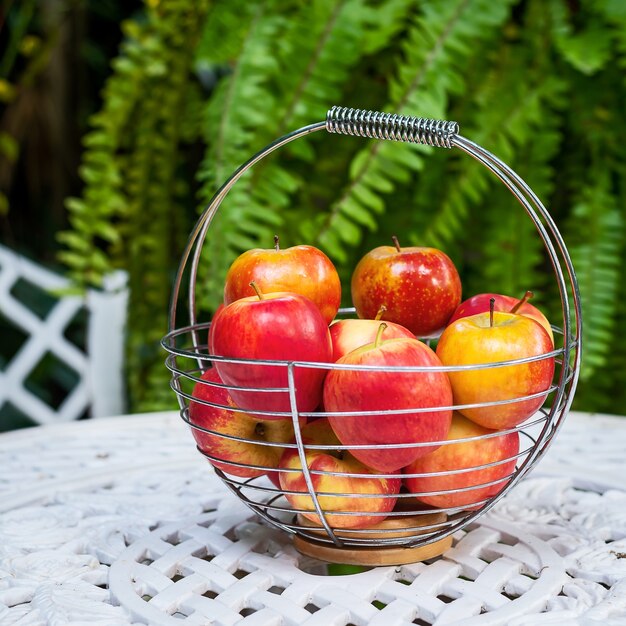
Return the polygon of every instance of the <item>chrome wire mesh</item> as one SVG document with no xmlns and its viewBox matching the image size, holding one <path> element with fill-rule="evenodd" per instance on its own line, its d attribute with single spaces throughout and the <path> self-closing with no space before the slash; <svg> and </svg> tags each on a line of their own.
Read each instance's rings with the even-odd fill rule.
<svg viewBox="0 0 626 626">
<path fill-rule="evenodd" d="M 224 459 L 199 448 L 228 487 L 266 522 L 287 532 L 316 542 L 348 547 L 415 547 L 442 539 L 473 521 L 513 487 L 545 453 L 569 410 L 578 379 L 581 353 L 581 323 L 580 298 L 574 270 L 565 244 L 549 213 L 528 185 L 505 164 L 483 148 L 459 135 L 457 123 L 336 107 L 328 112 L 326 121 L 304 127 L 277 140 L 259 152 L 232 174 L 217 193 L 194 227 L 183 255 L 174 285 L 170 309 L 169 331 L 161 343 L 168 352 L 166 365 L 171 372 L 171 386 L 178 398 L 181 417 L 191 428 L 195 436 L 211 436 L 235 444 L 297 450 L 310 501 L 306 508 L 299 508 L 288 501 L 287 496 L 302 496 L 304 492 L 281 489 L 278 474 L 295 471 L 242 460 Z M 329 132 L 459 149 L 487 167 L 516 197 L 534 224 L 551 263 L 561 300 L 562 318 L 558 326 L 553 326 L 556 349 L 544 355 L 489 364 L 422 368 L 408 367 L 382 368 L 325 363 L 233 359 L 209 354 L 207 343 L 210 322 L 199 322 L 196 307 L 197 278 L 201 252 L 213 218 L 224 198 L 242 175 L 257 162 L 282 146 L 305 135 L 325 129 Z M 502 488 L 496 495 L 476 499 L 468 509 L 467 505 L 436 509 L 416 505 L 414 493 L 356 495 L 314 490 L 313 477 L 320 476 L 343 478 L 394 478 L 394 473 L 356 474 L 309 469 L 305 456 L 313 450 L 329 450 L 339 454 L 356 449 L 403 448 L 464 443 L 471 439 L 379 445 L 315 445 L 304 443 L 301 434 L 302 421 L 307 418 L 351 416 L 351 413 L 303 412 L 298 410 L 293 373 L 301 369 L 374 369 L 382 373 L 401 372 L 416 375 L 427 370 L 449 372 L 514 366 L 542 359 L 555 359 L 555 372 L 552 385 L 541 393 L 477 404 L 420 409 L 373 411 L 381 420 L 390 415 L 436 410 L 440 411 L 502 405 L 540 397 L 546 398 L 543 407 L 519 426 L 474 438 L 483 439 L 514 433 L 519 434 L 519 451 L 509 457 L 459 470 L 429 473 L 429 477 L 459 474 L 514 462 L 514 469 L 493 481 L 466 487 L 419 493 L 420 497 L 477 490 L 498 485 Z M 247 387 L 246 391 L 281 394 L 290 398 L 288 412 L 254 411 L 254 417 L 262 421 L 269 418 L 291 420 L 295 436 L 291 442 L 265 441 L 232 435 L 205 428 L 190 418 L 189 402 L 230 411 L 233 415 L 251 412 L 228 405 L 207 401 L 193 395 L 197 384 L 227 390 L 235 387 L 204 380 L 200 377 L 214 362 L 285 368 L 285 386 L 270 388 Z M 405 526 L 400 536 L 392 529 L 377 529 L 375 535 L 368 528 L 341 528 L 340 533 L 328 520 L 363 515 L 364 511 L 330 511 L 322 505 L 330 498 L 398 498 L 392 512 L 367 512 L 367 516 L 399 519 L 438 512 L 445 513 L 440 520 L 423 525 Z M 188 280 L 186 321 L 180 325 L 185 276 Z M 302 516 L 316 515 L 319 528 L 313 528 Z M 404 474 L 405 478 L 424 478 L 425 474 Z M 353 309 L 339 311 L 344 317 L 353 315 Z"/>
</svg>

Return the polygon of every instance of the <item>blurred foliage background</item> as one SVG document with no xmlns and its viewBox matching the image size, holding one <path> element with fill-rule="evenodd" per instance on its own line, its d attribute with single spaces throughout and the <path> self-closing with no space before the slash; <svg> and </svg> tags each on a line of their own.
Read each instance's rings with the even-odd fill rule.
<svg viewBox="0 0 626 626">
<path fill-rule="evenodd" d="M 46 263 L 60 263 L 80 287 L 100 284 L 105 274 L 118 267 L 129 271 L 131 288 L 126 361 L 130 409 L 136 411 L 174 406 L 159 342 L 167 327 L 167 309 L 172 280 L 189 231 L 217 188 L 234 169 L 271 140 L 304 124 L 323 120 L 327 109 L 336 104 L 459 121 L 463 135 L 483 145 L 518 171 L 548 206 L 566 240 L 576 267 L 583 300 L 585 349 L 581 381 L 574 408 L 626 414 L 626 305 L 623 297 L 625 196 L 626 2 L 619 0 L 273 0 L 254 2 L 239 0 L 23 0 L 6 3 L 0 18 L 0 204 L 2 240 Z M 561 307 L 551 269 L 533 225 L 516 201 L 485 168 L 458 152 L 315 133 L 264 161 L 233 190 L 218 214 L 206 244 L 199 282 L 205 316 L 217 307 L 227 266 L 246 248 L 271 246 L 274 232 L 285 246 L 306 242 L 323 248 L 337 264 L 347 290 L 350 272 L 362 254 L 398 233 L 404 245 L 432 245 L 447 251 L 461 272 L 465 297 L 488 290 L 517 296 L 532 288 L 538 304 L 558 323 Z"/>
</svg>

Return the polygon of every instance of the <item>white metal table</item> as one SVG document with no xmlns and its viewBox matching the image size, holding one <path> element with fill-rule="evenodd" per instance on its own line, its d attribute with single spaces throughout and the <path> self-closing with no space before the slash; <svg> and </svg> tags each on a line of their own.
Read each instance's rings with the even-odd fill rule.
<svg viewBox="0 0 626 626">
<path fill-rule="evenodd" d="M 406 566 L 377 568 L 346 576 L 329 576 L 324 565 L 301 556 L 292 547 L 289 537 L 252 519 L 249 510 L 224 487 L 197 452 L 191 435 L 175 413 L 156 413 L 29 429 L 0 436 L 0 624 L 30 625 L 215 624 L 219 625 L 270 626 L 304 624 L 321 626 L 438 624 L 535 626 L 545 624 L 626 625 L 626 418 L 571 414 L 550 451 L 533 473 L 476 523 L 456 534 L 453 548 L 436 560 Z"/>
</svg>

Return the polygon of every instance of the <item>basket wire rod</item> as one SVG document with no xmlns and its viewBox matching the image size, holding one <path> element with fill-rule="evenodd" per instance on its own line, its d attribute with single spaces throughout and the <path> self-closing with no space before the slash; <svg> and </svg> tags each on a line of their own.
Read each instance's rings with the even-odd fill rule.
<svg viewBox="0 0 626 626">
<path fill-rule="evenodd" d="M 411 544 L 407 544 L 407 537 L 378 537 L 375 539 L 376 547 L 392 547 L 396 546 L 405 547 L 411 547 Z M 342 534 L 342 539 L 346 548 L 363 548 L 372 546 L 372 539 L 365 537 L 347 537 Z M 303 536 L 316 542 L 327 544 L 331 544 L 328 540 L 320 534 L 308 532 L 299 531 L 299 535 Z M 429 539 L 433 533 L 425 532 L 419 533 L 420 541 L 420 545 L 431 543 Z M 446 535 L 451 534 L 444 529 L 441 531 Z"/>
<path fill-rule="evenodd" d="M 450 470 L 444 470 L 436 472 L 392 474 L 382 473 L 357 473 L 323 470 L 309 470 L 311 475 L 357 478 L 397 479 L 401 476 L 405 478 L 428 478 L 455 475 L 480 471 L 506 464 L 527 454 L 529 450 L 523 450 L 515 454 L 499 460 L 469 467 Z M 210 461 L 225 466 L 248 470 L 273 471 L 283 474 L 299 474 L 301 470 L 288 468 L 277 468 L 261 465 L 227 460 L 210 454 L 197 446 L 197 450 Z M 332 496 L 341 495 L 350 498 L 387 498 L 396 497 L 402 494 L 383 494 L 373 493 L 338 494 L 334 492 L 323 492 L 317 491 L 318 496 Z M 301 495 L 303 492 L 281 489 L 280 492 L 292 495 Z M 260 487 L 256 486 L 255 489 L 263 491 L 274 491 L 274 488 Z M 447 489 L 445 493 L 453 493 L 462 489 Z M 486 485 L 476 484 L 478 488 Z M 281 445 L 275 443 L 271 445 Z M 410 493 L 405 496 L 410 497 Z"/>
<path fill-rule="evenodd" d="M 210 326 L 206 324 L 198 324 L 194 327 L 184 327 L 167 334 L 161 341 L 162 346 L 171 356 L 199 360 L 209 363 L 220 361 L 229 363 L 273 366 L 280 365 L 286 365 L 291 361 L 276 359 L 268 360 L 244 358 L 225 357 L 220 355 L 209 354 L 207 344 L 201 344 L 191 349 L 178 348 L 174 345 L 176 339 L 186 334 L 190 334 L 192 330 L 204 330 Z M 529 357 L 510 359 L 493 363 L 430 367 L 422 366 L 388 366 L 387 371 L 406 372 L 459 371 L 471 369 L 483 369 L 516 365 L 559 356 L 564 352 L 564 348 L 557 348 L 549 352 Z M 371 365 L 353 365 L 307 361 L 293 361 L 298 367 L 308 367 L 312 369 L 345 369 L 365 371 L 369 370 L 378 371 L 379 367 Z M 555 335 L 564 336 L 563 330 L 559 327 L 553 325 L 552 329 Z M 576 348 L 579 342 L 573 339 L 569 342 L 570 353 Z M 203 373 L 205 367 L 199 367 L 188 371 Z M 436 337 L 418 338 L 427 343 Z"/>
<path fill-rule="evenodd" d="M 250 500 L 242 490 L 247 485 L 239 483 L 233 483 L 223 471 L 216 467 L 214 469 L 216 473 L 225 484 L 230 491 L 256 514 L 269 524 L 271 526 L 277 525 L 282 529 L 291 534 L 295 533 L 291 528 L 283 523 L 276 520 L 272 517 L 268 516 L 259 503 Z"/>
<path fill-rule="evenodd" d="M 456 507 L 452 507 L 433 509 L 425 509 L 413 511 L 394 510 L 390 512 L 370 511 L 366 512 L 368 516 L 386 518 L 391 517 L 395 518 L 412 517 L 418 515 L 428 515 L 434 512 L 442 512 L 448 514 L 448 526 L 455 526 L 454 531 L 458 529 L 456 526 L 459 522 L 464 525 L 467 519 L 467 509 L 461 505 Z M 274 504 L 283 496 L 275 496 L 263 502 L 254 503 L 255 505 L 268 511 L 273 511 L 281 513 L 287 513 L 312 514 L 311 509 L 298 509 L 288 505 Z M 490 497 L 475 501 L 474 506 L 482 505 L 489 501 Z M 337 515 L 347 516 L 350 513 L 337 511 Z M 372 529 L 358 529 L 366 532 Z M 248 485 L 244 485 L 239 488 L 248 488 Z M 234 490 L 239 494 L 239 489 Z M 323 529 L 320 525 L 320 531 Z"/>
<path fill-rule="evenodd" d="M 314 413 L 298 414 L 302 417 L 312 416 L 337 417 L 381 416 L 392 415 L 410 415 L 424 413 L 502 406 L 519 403 L 548 396 L 557 389 L 557 385 L 551 385 L 548 389 L 531 394 L 503 400 L 495 400 L 478 403 L 444 406 L 420 407 L 405 409 L 388 409 L 361 411 L 347 411 L 343 412 L 331 411 L 320 413 Z M 178 385 L 174 386 L 171 380 L 170 387 L 183 398 L 204 406 L 227 410 L 232 413 L 256 415 L 260 419 L 271 417 L 290 417 L 289 413 L 262 410 L 243 409 L 220 404 L 197 398 L 187 392 L 180 390 Z M 367 444 L 363 449 L 379 449 L 379 444 Z M 430 442 L 422 442 L 425 447 L 433 444 Z"/>
<path fill-rule="evenodd" d="M 534 223 L 543 241 L 553 266 L 560 294 L 564 319 L 564 361 L 569 363 L 570 353 L 570 348 L 568 339 L 572 336 L 568 294 L 564 276 L 556 251 L 543 225 L 536 214 L 529 201 L 517 185 L 507 174 L 511 170 L 493 155 L 462 137 L 456 136 L 452 143 L 480 162 L 497 176 L 522 205 Z M 539 456 L 543 456 L 548 448 L 542 445 L 533 451 L 520 468 L 520 474 L 509 488 L 513 487 L 517 483 Z M 556 398 L 553 406 L 558 407 L 565 392 L 565 368 L 563 368 L 560 375 Z M 565 406 L 556 419 L 558 428 L 571 404 L 573 394 L 571 392 Z M 552 221 L 547 224 L 553 236 L 558 231 Z M 539 439 L 543 444 L 548 425 L 547 423 Z M 525 189 L 529 189 L 520 176 L 515 177 Z M 543 206 L 537 208 L 544 217 L 547 212 Z M 570 282 L 576 284 L 575 276 L 570 273 Z M 577 343 L 576 355 L 579 356 L 579 343 Z M 575 379 L 577 380 L 578 368 L 575 368 Z M 572 264 L 566 265 L 569 273 Z M 561 250 L 565 257 L 568 256 L 565 250 Z M 579 323 L 581 315 L 576 315 Z M 577 300 L 577 294 L 574 292 L 574 299 Z M 577 314 L 579 305 L 577 301 Z"/>
<path fill-rule="evenodd" d="M 324 528 L 337 547 L 341 547 L 342 543 L 332 530 L 320 505 L 316 491 L 313 485 L 311 475 L 309 469 L 299 423 L 299 416 L 297 408 L 297 401 L 295 393 L 295 376 L 293 363 L 290 363 L 287 371 L 289 387 L 289 394 L 295 437 L 298 448 L 298 452 L 302 469 L 303 476 L 315 509 Z"/>
<path fill-rule="evenodd" d="M 443 530 L 434 534 L 425 541 L 419 536 L 407 543 L 407 547 L 412 547 L 429 544 L 444 538 L 449 535 L 467 526 L 480 517 L 487 511 L 493 507 L 519 480 L 523 474 L 519 466 L 511 477 L 509 481 L 498 494 L 487 499 L 476 509 L 472 511 L 467 515 L 456 520 L 447 530 Z"/>
<path fill-rule="evenodd" d="M 402 532 L 436 530 L 447 527 L 455 521 L 447 519 L 439 522 L 435 522 L 427 525 L 419 526 L 407 526 L 402 528 Z M 341 528 L 341 534 L 349 534 L 358 539 L 361 534 L 366 536 L 372 532 L 370 529 L 357 529 Z M 376 530 L 376 534 L 390 534 L 397 533 L 399 530 L 392 528 L 381 528 Z M 311 527 L 303 525 L 293 524 L 292 527 L 297 530 L 311 531 Z M 432 510 L 430 511 L 426 511 L 425 514 L 432 514 Z"/>
<path fill-rule="evenodd" d="M 425 447 L 446 446 L 501 437 L 516 432 L 528 436 L 524 430 L 548 420 L 549 413 L 539 410 L 544 415 L 531 421 L 526 421 L 514 427 L 480 435 L 458 439 L 447 439 L 442 441 L 414 442 L 383 444 L 353 444 L 349 445 L 337 444 L 309 444 L 305 445 L 305 450 L 330 450 L 341 451 L 362 450 L 409 449 Z M 297 449 L 297 443 L 280 443 L 247 439 L 221 433 L 196 424 L 190 419 L 188 407 L 185 407 L 179 411 L 181 419 L 196 431 L 216 436 L 224 439 L 249 443 L 260 446 L 277 447 L 293 449 Z"/>
<path fill-rule="evenodd" d="M 401 475 L 406 478 L 413 477 L 426 477 L 441 476 L 464 473 L 484 469 L 503 464 L 526 455 L 532 446 L 528 446 L 516 454 L 501 460 L 485 464 L 454 470 L 448 470 L 439 472 L 417 473 L 405 473 Z M 301 470 L 274 467 L 270 467 L 246 464 L 225 460 L 211 455 L 197 446 L 198 451 L 208 459 L 226 465 L 242 468 L 249 468 L 274 472 L 279 473 L 297 473 Z M 387 474 L 381 473 L 375 474 L 332 472 L 325 470 L 310 470 L 310 474 L 317 475 L 349 476 L 356 478 L 397 478 L 399 474 Z M 288 493 L 285 490 L 259 485 L 248 484 L 249 488 L 270 493 Z M 532 442 L 532 445 L 536 445 L 536 440 L 529 433 L 522 431 L 521 434 Z M 400 498 L 407 497 L 412 497 L 412 494 L 396 494 Z M 303 492 L 292 492 L 299 494 Z"/>
<path fill-rule="evenodd" d="M 267 360 L 262 359 L 240 358 L 206 354 L 199 357 L 198 353 L 170 347 L 166 342 L 164 346 L 171 354 L 179 357 L 188 358 L 205 362 L 220 362 L 233 364 L 267 366 L 267 367 L 286 366 L 291 363 L 300 368 L 335 370 L 366 371 L 382 371 L 400 373 L 420 373 L 474 371 L 484 369 L 490 369 L 520 365 L 558 357 L 564 354 L 565 348 L 560 348 L 541 354 L 489 363 L 440 366 L 390 366 L 364 365 L 306 361 L 289 361 L 277 359 Z M 269 391 L 286 391 L 286 388 L 270 388 Z M 261 391 L 263 388 L 249 388 L 250 390 Z M 204 371 L 204 367 L 198 367 L 195 371 Z M 190 328 L 189 333 L 195 330 Z"/>
<path fill-rule="evenodd" d="M 278 387 L 272 388 L 252 387 L 231 385 L 205 380 L 193 375 L 199 370 L 183 370 L 171 364 L 173 362 L 168 358 L 166 361 L 166 367 L 174 374 L 181 378 L 199 383 L 203 386 L 219 389 L 229 390 L 236 389 L 242 391 L 273 393 L 284 393 L 288 392 L 288 387 Z M 274 414 L 281 415 L 281 412 L 266 412 L 270 415 Z M 254 414 L 261 414 L 263 412 L 254 410 Z M 204 403 L 200 400 L 196 399 L 200 403 Z M 289 413 L 285 415 L 291 415 Z"/>
</svg>

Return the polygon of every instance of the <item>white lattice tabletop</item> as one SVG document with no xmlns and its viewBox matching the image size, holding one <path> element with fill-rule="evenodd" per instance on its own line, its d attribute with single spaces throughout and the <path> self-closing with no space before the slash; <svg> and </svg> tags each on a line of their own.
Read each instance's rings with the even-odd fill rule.
<svg viewBox="0 0 626 626">
<path fill-rule="evenodd" d="M 626 419 L 572 414 L 548 454 L 534 472 L 477 523 L 456 534 L 454 547 L 437 560 L 407 566 L 378 568 L 347 576 L 329 576 L 324 565 L 298 555 L 286 534 L 260 525 L 218 480 L 196 450 L 191 436 L 177 416 L 170 413 L 107 419 L 31 429 L 0 436 L 0 624 L 43 625 L 204 624 L 262 626 L 301 624 L 327 626 L 354 625 L 460 624 L 464 625 L 626 624 Z"/>
</svg>

